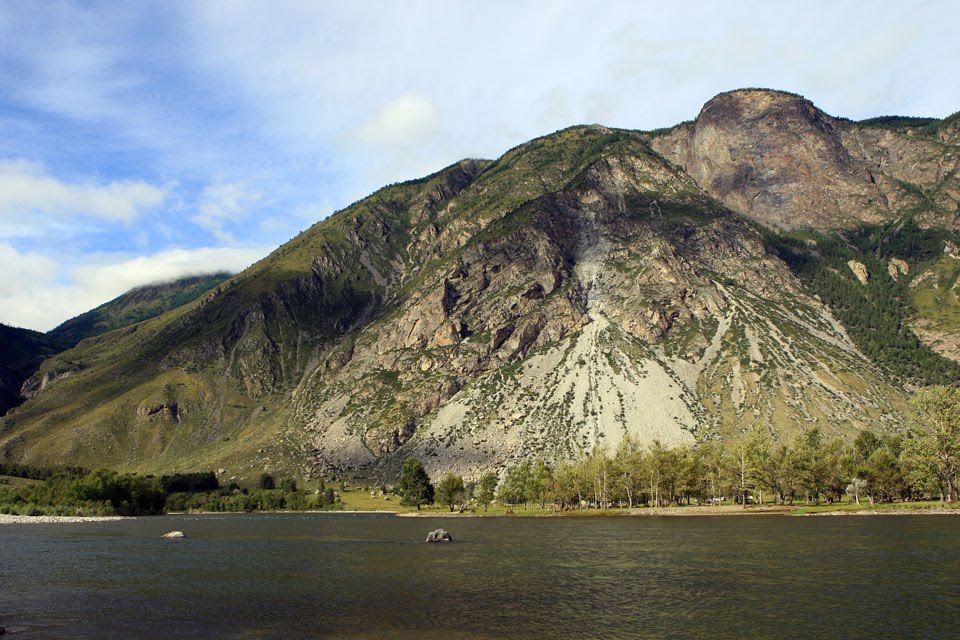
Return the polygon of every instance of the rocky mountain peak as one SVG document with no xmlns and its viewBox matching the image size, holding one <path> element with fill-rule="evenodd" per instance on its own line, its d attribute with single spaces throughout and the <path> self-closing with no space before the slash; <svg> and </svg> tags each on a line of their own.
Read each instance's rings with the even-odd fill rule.
<svg viewBox="0 0 960 640">
<path fill-rule="evenodd" d="M 735 210 L 772 226 L 788 228 L 798 226 L 835 226 L 851 219 L 877 221 L 882 214 L 883 199 L 870 172 L 847 151 L 842 140 L 843 123 L 829 116 L 801 96 L 769 90 L 741 90 L 719 95 L 706 103 L 695 121 L 653 141 L 655 149 L 684 168 L 707 191 Z"/>
<path fill-rule="evenodd" d="M 799 95 L 787 92 L 764 89 L 741 89 L 720 94 L 705 103 L 696 120 L 697 126 L 707 126 L 711 124 L 724 127 L 739 126 L 743 123 L 766 120 L 773 124 L 787 125 L 792 124 L 805 124 L 809 125 L 828 124 L 832 118 L 819 109 L 810 101 Z"/>
<path fill-rule="evenodd" d="M 772 227 L 832 229 L 879 223 L 907 210 L 924 218 L 925 224 L 945 224 L 956 227 L 960 202 L 960 186 L 957 179 L 958 158 L 956 116 L 926 128 L 885 126 L 886 117 L 864 125 L 830 116 L 800 95 L 761 89 L 746 89 L 719 94 L 704 105 L 696 120 L 650 139 L 653 149 L 680 166 L 706 191 L 734 210 Z"/>
</svg>

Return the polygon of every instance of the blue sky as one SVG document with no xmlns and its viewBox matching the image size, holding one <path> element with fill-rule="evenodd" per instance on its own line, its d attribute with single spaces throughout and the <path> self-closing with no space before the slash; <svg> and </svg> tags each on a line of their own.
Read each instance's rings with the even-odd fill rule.
<svg viewBox="0 0 960 640">
<path fill-rule="evenodd" d="M 139 284 L 219 269 L 240 270 L 317 221 L 387 183 L 421 176 L 464 157 L 494 157 L 524 140 L 581 122 L 648 130 L 694 118 L 705 100 L 724 90 L 761 85 L 801 93 L 831 114 L 857 119 L 886 114 L 946 116 L 960 109 L 955 30 L 960 14 L 955 2 L 683 2 L 381 2 L 25 2 L 0 0 L 0 287 L 0 322 L 44 331 Z"/>
</svg>

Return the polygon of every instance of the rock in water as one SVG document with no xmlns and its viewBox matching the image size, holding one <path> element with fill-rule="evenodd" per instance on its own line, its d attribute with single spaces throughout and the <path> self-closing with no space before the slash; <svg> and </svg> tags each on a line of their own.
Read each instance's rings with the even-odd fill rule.
<svg viewBox="0 0 960 640">
<path fill-rule="evenodd" d="M 182 531 L 172 531 L 167 533 L 166 533 L 161 536 L 163 538 L 184 538 L 185 536 Z"/>
<path fill-rule="evenodd" d="M 436 530 L 429 533 L 425 541 L 429 543 L 444 542 L 452 542 L 452 536 L 447 532 L 441 528 Z"/>
</svg>

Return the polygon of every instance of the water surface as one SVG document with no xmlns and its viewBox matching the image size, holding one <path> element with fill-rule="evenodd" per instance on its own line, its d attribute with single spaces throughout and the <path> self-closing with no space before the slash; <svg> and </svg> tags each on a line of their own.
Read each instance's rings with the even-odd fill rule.
<svg viewBox="0 0 960 640">
<path fill-rule="evenodd" d="M 101 523 L 0 526 L 0 624 L 11 638 L 654 638 L 960 638 L 960 519 L 953 516 L 795 518 L 771 516 L 654 518 L 490 518 L 456 519 L 403 518 L 374 514 L 266 514 L 211 516 L 170 516 Z M 454 544 L 423 544 L 427 532 L 439 526 L 453 532 Z M 173 529 L 184 530 L 187 539 L 166 541 L 158 536 Z"/>
</svg>

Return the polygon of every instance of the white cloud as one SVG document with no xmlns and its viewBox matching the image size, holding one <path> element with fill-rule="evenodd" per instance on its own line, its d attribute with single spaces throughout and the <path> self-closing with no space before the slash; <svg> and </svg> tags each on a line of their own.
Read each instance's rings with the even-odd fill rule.
<svg viewBox="0 0 960 640">
<path fill-rule="evenodd" d="M 0 300 L 4 300 L 17 295 L 22 291 L 30 289 L 34 283 L 52 281 L 56 276 L 59 269 L 56 261 L 49 257 L 32 253 L 21 253 L 8 244 L 0 242 L 0 272 L 3 276 L 0 280 Z"/>
<path fill-rule="evenodd" d="M 90 181 L 79 183 L 67 183 L 47 174 L 41 165 L 21 160 L 0 160 L 0 236 L 28 235 L 30 228 L 38 225 L 37 217 L 49 218 L 48 223 L 62 222 L 64 217 L 96 218 L 114 222 L 129 223 L 145 211 L 156 208 L 164 202 L 170 187 L 161 187 L 139 180 L 117 181 L 101 184 Z"/>
<path fill-rule="evenodd" d="M 271 250 L 267 247 L 174 249 L 148 256 L 131 257 L 123 254 L 101 254 L 82 258 L 80 263 L 72 265 L 59 265 L 49 256 L 18 252 L 7 244 L 0 244 L 0 272 L 10 276 L 0 280 L 0 323 L 46 331 L 66 320 L 98 306 L 137 286 L 172 280 L 186 276 L 221 271 L 239 272 L 264 256 Z"/>
<path fill-rule="evenodd" d="M 405 145 L 423 142 L 427 138 L 439 132 L 441 121 L 440 113 L 436 106 L 425 96 L 417 92 L 409 91 L 392 100 L 380 108 L 373 116 L 358 127 L 354 133 L 355 137 L 362 142 L 372 145 Z"/>
<path fill-rule="evenodd" d="M 247 218 L 260 199 L 262 194 L 240 183 L 217 183 L 206 187 L 201 195 L 200 212 L 191 218 L 193 222 L 206 229 L 222 242 L 231 243 L 235 241 L 233 234 L 227 229 L 228 225 L 239 222 Z"/>
</svg>

